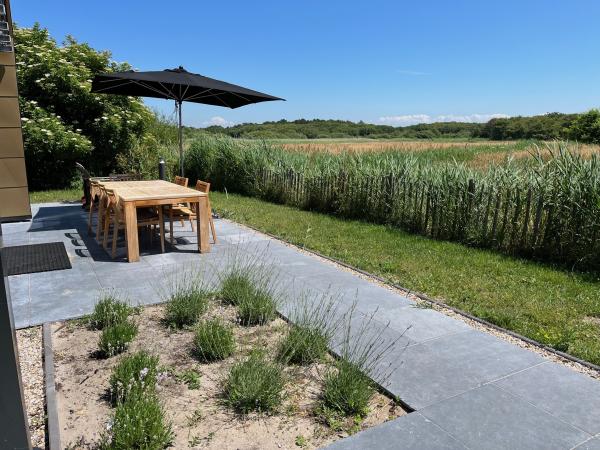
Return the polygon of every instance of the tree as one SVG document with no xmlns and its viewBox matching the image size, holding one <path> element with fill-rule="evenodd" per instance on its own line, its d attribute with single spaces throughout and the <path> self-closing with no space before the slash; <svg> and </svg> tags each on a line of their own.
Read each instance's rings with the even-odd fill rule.
<svg viewBox="0 0 600 450">
<path fill-rule="evenodd" d="M 571 138 L 583 142 L 600 144 L 600 110 L 596 109 L 591 110 L 578 116 L 569 129 L 569 131 Z"/>
<path fill-rule="evenodd" d="M 95 94 L 90 92 L 92 78 L 96 73 L 129 70 L 129 64 L 112 62 L 110 52 L 95 50 L 85 43 L 79 43 L 70 35 L 61 46 L 50 36 L 47 30 L 37 24 L 30 28 L 15 28 L 15 51 L 22 118 L 24 142 L 29 184 L 32 189 L 65 187 L 70 184 L 75 174 L 74 161 L 81 161 L 94 175 L 106 174 L 116 167 L 118 154 L 125 152 L 148 131 L 149 126 L 155 119 L 153 112 L 143 105 L 140 99 L 132 97 Z"/>
</svg>

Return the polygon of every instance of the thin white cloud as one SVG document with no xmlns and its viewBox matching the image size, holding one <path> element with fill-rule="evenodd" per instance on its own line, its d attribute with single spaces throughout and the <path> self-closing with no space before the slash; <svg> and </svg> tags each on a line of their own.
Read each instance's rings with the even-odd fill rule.
<svg viewBox="0 0 600 450">
<path fill-rule="evenodd" d="M 416 76 L 431 75 L 431 73 L 419 71 L 410 70 L 398 69 L 395 71 L 400 74 L 407 75 Z"/>
<path fill-rule="evenodd" d="M 203 126 L 207 127 L 210 126 L 214 126 L 229 127 L 234 125 L 234 122 L 229 121 L 220 116 L 214 116 L 208 121 L 203 122 Z"/>
<path fill-rule="evenodd" d="M 510 117 L 509 115 L 500 113 L 496 113 L 492 114 L 482 114 L 456 115 L 452 114 L 432 116 L 425 114 L 411 114 L 407 115 L 385 116 L 380 117 L 376 123 L 397 126 L 406 126 L 424 123 L 447 122 L 473 122 L 484 123 L 494 118 L 506 118 Z"/>
</svg>

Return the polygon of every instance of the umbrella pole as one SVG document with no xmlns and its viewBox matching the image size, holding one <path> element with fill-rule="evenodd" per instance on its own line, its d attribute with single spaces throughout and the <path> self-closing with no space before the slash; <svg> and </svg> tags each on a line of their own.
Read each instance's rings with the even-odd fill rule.
<svg viewBox="0 0 600 450">
<path fill-rule="evenodd" d="M 180 168 L 180 174 L 183 178 L 184 174 L 184 170 L 183 151 L 183 145 L 182 122 L 182 111 L 181 109 L 182 105 L 181 101 L 176 100 L 176 104 L 178 112 L 178 124 L 179 146 Z"/>
</svg>

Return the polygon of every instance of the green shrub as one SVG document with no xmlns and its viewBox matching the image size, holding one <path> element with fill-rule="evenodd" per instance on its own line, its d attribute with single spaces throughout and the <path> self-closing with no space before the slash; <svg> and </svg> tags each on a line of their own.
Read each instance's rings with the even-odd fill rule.
<svg viewBox="0 0 600 450">
<path fill-rule="evenodd" d="M 93 312 L 88 319 L 90 326 L 96 329 L 104 329 L 105 327 L 126 321 L 134 309 L 126 303 L 117 299 L 116 297 L 111 294 L 106 294 L 96 304 Z"/>
<path fill-rule="evenodd" d="M 235 342 L 232 330 L 221 321 L 217 319 L 200 322 L 195 330 L 194 343 L 194 351 L 199 359 L 206 362 L 225 359 L 233 353 L 235 349 Z"/>
<path fill-rule="evenodd" d="M 114 413 L 112 424 L 109 431 L 101 438 L 100 450 L 129 450 L 133 449 L 146 450 L 161 450 L 171 446 L 174 437 L 171 426 L 164 418 L 164 412 L 154 391 L 132 391 L 125 401 L 117 406 Z"/>
<path fill-rule="evenodd" d="M 98 343 L 100 354 L 105 357 L 110 357 L 120 353 L 126 350 L 130 342 L 133 340 L 137 333 L 137 327 L 135 323 L 128 321 L 124 321 L 105 327 L 102 332 Z"/>
<path fill-rule="evenodd" d="M 249 274 L 232 272 L 224 277 L 221 283 L 221 297 L 226 302 L 237 306 L 248 298 L 252 297 L 255 293 L 255 285 Z"/>
<path fill-rule="evenodd" d="M 268 292 L 261 290 L 255 290 L 251 295 L 243 299 L 238 305 L 238 315 L 241 324 L 245 326 L 263 325 L 271 321 L 276 317 L 277 307 L 275 300 Z"/>
<path fill-rule="evenodd" d="M 306 326 L 292 326 L 280 344 L 278 351 L 278 358 L 281 362 L 302 365 L 310 364 L 322 358 L 327 354 L 328 348 L 328 339 L 320 330 Z"/>
<path fill-rule="evenodd" d="M 247 360 L 235 364 L 231 369 L 225 384 L 224 395 L 226 403 L 232 408 L 238 412 L 246 414 L 252 411 L 265 412 L 273 411 L 280 405 L 284 386 L 284 378 L 282 369 L 279 365 L 266 360 L 263 355 L 253 354 Z"/>
<path fill-rule="evenodd" d="M 115 403 L 123 402 L 131 391 L 138 390 L 154 389 L 156 382 L 159 358 L 144 351 L 139 351 L 137 353 L 123 357 L 113 369 L 109 382 L 111 399 Z"/>
<path fill-rule="evenodd" d="M 361 371 L 360 367 L 355 364 L 344 359 L 340 359 L 336 364 L 335 368 L 330 369 L 325 376 L 322 398 L 325 407 L 348 416 L 353 415 L 363 416 L 367 413 L 369 402 L 375 392 L 374 385 L 370 378 Z"/>
<path fill-rule="evenodd" d="M 207 310 L 210 294 L 208 291 L 193 285 L 187 289 L 180 290 L 174 293 L 166 306 L 165 315 L 165 320 L 168 325 L 178 328 L 196 323 L 201 315 Z"/>
</svg>

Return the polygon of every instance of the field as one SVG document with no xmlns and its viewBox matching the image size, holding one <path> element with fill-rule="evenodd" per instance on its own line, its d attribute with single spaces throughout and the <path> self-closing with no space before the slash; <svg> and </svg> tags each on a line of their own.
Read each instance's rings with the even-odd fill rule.
<svg viewBox="0 0 600 450">
<path fill-rule="evenodd" d="M 282 139 L 268 141 L 291 151 L 313 154 L 318 153 L 334 154 L 347 153 L 357 154 L 364 153 L 399 152 L 412 154 L 420 160 L 432 162 L 464 162 L 467 166 L 479 169 L 485 169 L 492 165 L 503 165 L 510 158 L 520 161 L 524 161 L 528 159 L 539 150 L 545 157 L 549 156 L 546 142 L 525 140 L 519 141 L 459 140 L 384 140 L 362 139 L 328 139 L 300 140 Z M 582 155 L 587 158 L 594 154 L 600 154 L 600 145 L 583 144 L 578 147 Z"/>
</svg>

